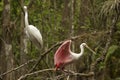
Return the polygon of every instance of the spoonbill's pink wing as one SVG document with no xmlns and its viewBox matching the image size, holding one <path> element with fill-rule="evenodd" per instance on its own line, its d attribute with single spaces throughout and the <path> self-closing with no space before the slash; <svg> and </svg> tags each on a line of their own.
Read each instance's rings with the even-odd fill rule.
<svg viewBox="0 0 120 80">
<path fill-rule="evenodd" d="M 58 68 L 62 67 L 65 63 L 65 62 L 69 60 L 66 59 L 69 59 L 70 53 L 70 48 L 71 40 L 68 40 L 64 42 L 57 50 L 54 56 L 54 63 L 56 68 Z"/>
</svg>

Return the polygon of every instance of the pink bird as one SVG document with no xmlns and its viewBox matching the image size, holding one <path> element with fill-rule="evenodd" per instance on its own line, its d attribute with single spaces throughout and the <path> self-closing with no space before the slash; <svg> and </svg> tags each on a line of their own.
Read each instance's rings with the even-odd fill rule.
<svg viewBox="0 0 120 80">
<path fill-rule="evenodd" d="M 79 54 L 75 53 L 70 50 L 71 40 L 67 40 L 59 47 L 54 56 L 54 60 L 55 70 L 59 70 L 57 69 L 63 70 L 65 66 L 71 63 L 76 61 L 83 55 L 84 51 L 84 47 L 86 47 L 87 48 L 95 54 L 95 52 L 91 49 L 88 47 L 86 43 L 82 43 L 80 46 L 81 52 Z"/>
</svg>

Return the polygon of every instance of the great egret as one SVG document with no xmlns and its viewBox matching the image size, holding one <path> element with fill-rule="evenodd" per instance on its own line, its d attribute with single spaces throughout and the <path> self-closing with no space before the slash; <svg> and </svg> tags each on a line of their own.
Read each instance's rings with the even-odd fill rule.
<svg viewBox="0 0 120 80">
<path fill-rule="evenodd" d="M 28 38 L 32 41 L 35 46 L 39 49 L 43 47 L 43 43 L 42 36 L 40 32 L 35 26 L 31 25 L 29 25 L 28 18 L 27 6 L 24 6 L 25 18 L 25 32 Z"/>
<path fill-rule="evenodd" d="M 79 54 L 75 53 L 70 50 L 71 40 L 68 40 L 66 41 L 59 47 L 54 56 L 54 58 L 55 70 L 59 70 L 57 69 L 63 70 L 65 66 L 75 61 L 76 61 L 83 55 L 84 51 L 84 47 L 88 48 L 88 49 L 94 53 L 95 53 L 93 50 L 88 47 L 86 43 L 82 43 L 80 46 L 81 52 Z"/>
</svg>

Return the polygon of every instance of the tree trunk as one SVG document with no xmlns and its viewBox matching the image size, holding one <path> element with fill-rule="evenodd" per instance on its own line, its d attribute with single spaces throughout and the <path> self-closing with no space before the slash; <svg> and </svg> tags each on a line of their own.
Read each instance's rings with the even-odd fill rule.
<svg viewBox="0 0 120 80">
<path fill-rule="evenodd" d="M 71 8 L 69 4 L 70 4 L 71 1 L 69 0 L 64 0 L 64 7 L 62 17 L 62 26 L 63 28 L 62 33 L 64 34 L 63 39 L 70 37 L 70 33 L 69 35 L 71 26 L 70 23 L 70 12 Z"/>
<path fill-rule="evenodd" d="M 88 10 L 86 9 L 90 6 L 88 6 L 88 3 L 89 5 L 88 0 L 84 1 L 86 0 L 81 0 L 80 4 L 79 8 L 80 6 L 80 9 L 79 12 L 80 10 L 79 15 L 79 24 L 80 26 L 84 26 L 85 20 L 85 19 L 88 15 Z M 86 6 L 86 7 L 85 8 L 85 6 Z"/>
<path fill-rule="evenodd" d="M 5 48 L 4 50 L 5 46 L 4 47 L 5 44 L 2 38 L 0 40 L 0 46 L 1 44 L 0 49 L 0 62 L 1 60 L 0 65 L 0 74 L 4 73 L 6 70 L 6 57 L 4 56 L 6 56 L 4 52 L 5 52 Z M 1 78 L 4 80 L 7 78 L 3 77 Z"/>
<path fill-rule="evenodd" d="M 14 58 L 13 60 L 14 55 L 12 53 L 12 36 L 13 32 L 12 34 L 13 30 L 12 32 L 13 28 L 12 30 L 13 25 L 10 24 L 10 0 L 4 0 L 3 3 L 4 3 L 4 7 L 2 17 L 2 31 L 3 41 L 4 39 L 3 43 L 4 45 L 1 52 L 4 52 L 1 54 L 5 54 L 5 56 L 4 58 L 3 56 L 4 60 L 6 59 L 6 61 L 4 61 L 3 65 L 4 64 L 6 64 L 2 66 L 4 67 L 3 70 L 7 69 L 5 70 L 7 71 L 13 68 L 14 68 Z M 15 77 L 14 72 L 12 72 L 8 74 L 7 73 L 6 78 L 3 79 L 7 80 L 15 80 Z"/>
<path fill-rule="evenodd" d="M 27 47 L 27 41 L 26 36 L 24 30 L 24 14 L 25 13 L 21 12 L 21 31 L 19 32 L 21 32 L 20 45 L 20 64 L 22 64 L 26 62 L 27 62 L 27 52 L 28 54 Z M 24 75 L 27 71 L 27 67 L 25 66 L 26 67 L 22 67 L 20 73 L 22 75 Z M 23 8 L 23 0 L 21 0 L 21 4 Z"/>
</svg>

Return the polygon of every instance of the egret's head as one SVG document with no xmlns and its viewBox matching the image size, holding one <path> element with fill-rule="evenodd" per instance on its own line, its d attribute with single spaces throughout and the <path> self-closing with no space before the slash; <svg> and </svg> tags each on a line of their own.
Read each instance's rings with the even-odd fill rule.
<svg viewBox="0 0 120 80">
<path fill-rule="evenodd" d="M 27 6 L 24 6 L 24 10 L 27 11 Z"/>
</svg>

